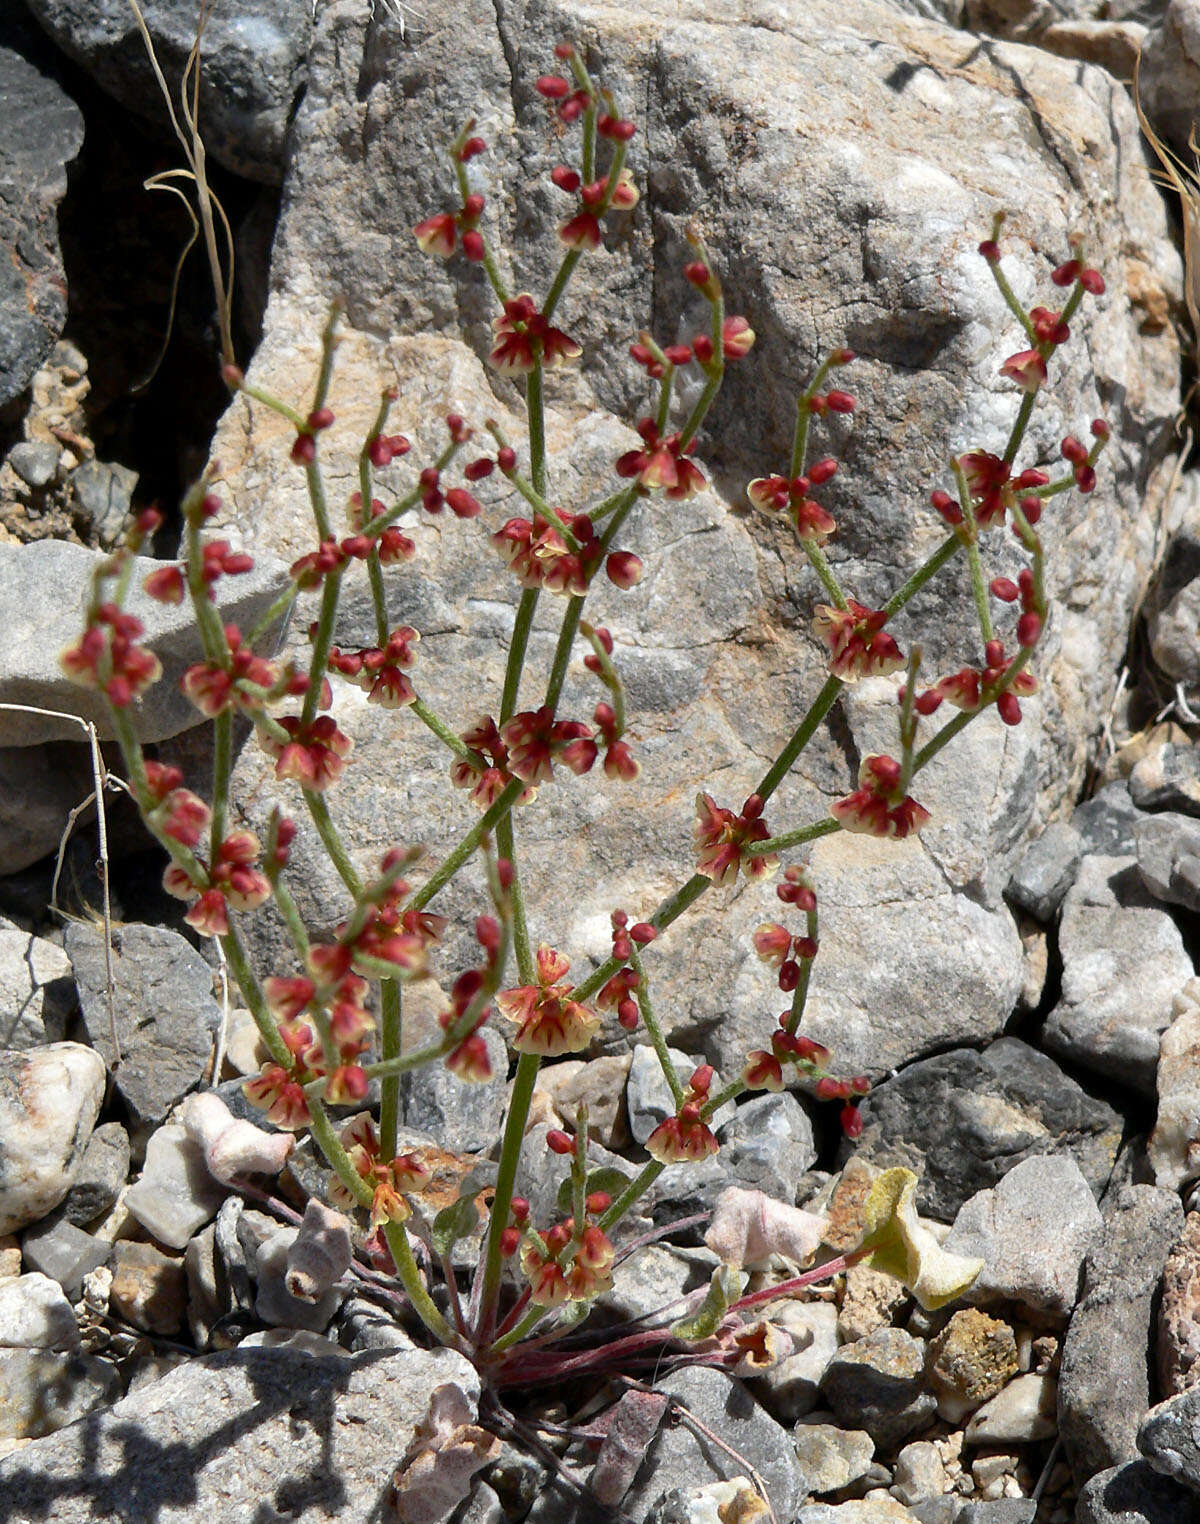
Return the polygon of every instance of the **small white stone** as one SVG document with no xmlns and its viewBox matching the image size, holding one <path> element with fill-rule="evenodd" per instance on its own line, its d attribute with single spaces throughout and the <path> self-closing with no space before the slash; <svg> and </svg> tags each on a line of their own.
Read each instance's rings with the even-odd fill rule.
<svg viewBox="0 0 1200 1524">
<path fill-rule="evenodd" d="M 226 1195 L 226 1189 L 214 1181 L 205 1165 L 203 1150 L 180 1124 L 167 1124 L 150 1136 L 143 1173 L 125 1195 L 126 1207 L 158 1242 L 172 1249 L 183 1249 L 192 1235 L 215 1215 Z"/>
<path fill-rule="evenodd" d="M 1017 1378 L 975 1412 L 966 1429 L 967 1442 L 978 1444 L 1026 1443 L 1053 1437 L 1057 1431 L 1057 1382 L 1053 1377 L 1043 1374 L 1027 1374 Z"/>
<path fill-rule="evenodd" d="M 41 1273 L 31 1272 L 0 1286 L 0 1346 L 36 1349 L 76 1348 L 79 1341 L 78 1325 L 73 1310 L 60 1285 Z"/>
<path fill-rule="evenodd" d="M 105 1064 L 97 1052 L 78 1043 L 56 1043 L 21 1052 L 0 1050 L 0 1234 L 10 1233 L 42 1218 L 60 1203 L 69 1189 L 100 1110 L 106 1082 Z"/>
<path fill-rule="evenodd" d="M 896 1458 L 891 1495 L 904 1504 L 913 1504 L 942 1495 L 946 1488 L 947 1480 L 943 1463 L 936 1447 L 929 1441 L 917 1441 L 904 1446 Z"/>
<path fill-rule="evenodd" d="M 310 1330 L 278 1327 L 255 1331 L 239 1341 L 237 1348 L 257 1348 L 278 1349 L 303 1353 L 316 1358 L 327 1358 L 333 1356 L 349 1357 L 350 1352 L 338 1343 Z"/>
</svg>

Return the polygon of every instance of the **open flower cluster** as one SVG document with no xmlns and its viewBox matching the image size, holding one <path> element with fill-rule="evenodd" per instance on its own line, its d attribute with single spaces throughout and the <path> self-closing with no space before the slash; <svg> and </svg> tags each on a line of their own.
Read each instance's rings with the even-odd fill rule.
<svg viewBox="0 0 1200 1524">
<path fill-rule="evenodd" d="M 327 489 L 322 454 L 339 435 L 328 395 L 337 315 L 325 328 L 320 375 L 309 405 L 291 406 L 226 368 L 229 385 L 287 421 L 291 464 L 309 490 L 313 532 L 279 597 L 252 631 L 220 619 L 219 587 L 254 566 L 244 549 L 204 532 L 222 508 L 203 481 L 183 501 L 184 554 L 145 578 L 146 593 L 167 605 L 191 599 L 201 648 L 181 684 L 214 733 L 213 797 L 201 799 L 178 768 L 143 754 L 134 707 L 162 673 L 141 621 L 126 608 L 135 551 L 161 522 L 153 512 L 139 519 L 130 547 L 100 565 L 81 637 L 61 658 L 69 677 L 105 695 L 141 816 L 169 857 L 164 879 L 195 931 L 218 940 L 269 1055 L 244 1092 L 278 1128 L 310 1131 L 333 1171 L 332 1205 L 362 1215 L 374 1271 L 391 1275 L 433 1339 L 469 1353 L 490 1380 L 553 1379 L 556 1342 L 611 1285 L 628 1214 L 662 1171 L 718 1152 L 717 1111 L 748 1092 L 794 1087 L 836 1107 L 847 1135 L 861 1133 L 868 1076 L 841 1076 L 805 1016 L 820 949 L 817 882 L 804 854 L 816 838 L 842 830 L 904 841 L 931 819 L 918 797 L 920 772 L 972 719 L 992 706 L 1011 725 L 1038 684 L 1032 665 L 1050 618 L 1040 520 L 1059 493 L 1095 491 L 1107 424 L 1061 440 L 1062 467 L 1020 460 L 1030 413 L 1084 299 L 1104 293 L 1080 246 L 1052 275 L 1060 305 L 1023 308 L 1003 275 L 999 220 L 980 250 L 1024 337 L 1000 366 L 1018 409 L 1009 437 L 956 455 L 929 499 L 944 542 L 877 608 L 841 584 L 837 554 L 838 446 L 860 404 L 838 381 L 856 356 L 834 347 L 799 398 L 789 458 L 765 461 L 744 492 L 821 584 L 811 626 L 824 683 L 805 714 L 779 716 L 779 751 L 760 779 L 737 781 L 738 808 L 699 790 L 691 825 L 694 872 L 655 905 L 632 889 L 609 913 L 610 944 L 596 965 L 538 939 L 522 878 L 521 836 L 542 792 L 575 779 L 593 814 L 619 804 L 653 750 L 629 724 L 616 629 L 582 617 L 598 590 L 618 605 L 646 570 L 622 539 L 642 519 L 709 490 L 698 456 L 707 417 L 729 365 L 747 363 L 757 341 L 750 318 L 728 312 L 715 260 L 694 227 L 682 270 L 697 311 L 685 343 L 639 332 L 628 354 L 647 393 L 630 446 L 614 452 L 606 497 L 557 502 L 546 451 L 546 378 L 584 358 L 565 299 L 571 279 L 639 212 L 638 187 L 625 153 L 637 130 L 567 43 L 536 87 L 560 141 L 579 135 L 579 159 L 550 169 L 561 264 L 544 293 L 510 289 L 491 239 L 484 139 L 467 123 L 449 148 L 454 193 L 413 229 L 417 244 L 494 299 L 489 364 L 524 401 L 529 431 L 518 452 L 494 421 L 446 413 L 444 441 L 422 461 L 388 421 L 399 396 L 387 386 L 357 454 L 356 490 L 338 503 Z M 646 1141 L 647 1161 L 633 1180 L 598 1179 L 589 1168 L 587 1112 L 540 1135 L 570 1173 L 538 1227 L 514 1187 L 541 1063 L 591 1052 L 608 1022 L 607 1036 L 642 1033 L 660 1056 L 673 1104 Z M 685 1085 L 674 1071 L 654 997 L 658 940 L 713 886 L 725 886 L 736 936 L 748 938 L 789 1002 L 725 1079 L 700 1061 Z M 440 537 L 486 535 L 516 602 L 502 691 L 483 697 L 474 671 L 462 675 L 460 713 L 439 715 L 420 686 L 442 643 L 416 663 L 421 630 L 389 612 L 388 578 L 419 555 L 408 516 L 440 515 Z M 450 785 L 468 793 L 459 840 L 436 862 L 407 846 L 387 849 L 369 880 L 338 832 L 338 794 L 361 761 L 333 709 L 335 680 L 359 689 L 401 727 L 424 727 L 444 749 Z M 458 1200 L 436 1207 L 428 1162 L 399 1141 L 401 1076 L 430 1063 L 465 1083 L 496 1078 L 486 1025 L 499 1017 L 515 1062 L 495 1181 L 467 1177 Z M 866 757 L 817 820 L 793 824 L 782 785 L 848 683 L 895 680 L 896 744 Z M 338 874 L 349 906 L 339 924 L 310 936 L 291 891 L 296 822 L 277 811 L 254 833 L 236 818 L 230 788 L 236 724 L 247 724 Z M 901 614 L 919 591 L 959 554 L 970 569 L 980 637 L 944 675 L 922 672 L 920 646 L 900 647 Z M 703 1353 L 727 1369 L 761 1367 L 773 1346 L 767 1325 L 737 1322 L 764 1294 L 729 1305 L 723 1294 Z M 291 965 L 260 978 L 249 962 L 238 927 L 270 902 L 295 947 Z M 422 1047 L 403 1046 L 402 983 L 432 972 L 448 992 Z M 862 1256 L 910 1245 L 908 1184 L 892 1181 Z M 368 591 L 374 629 L 338 643 L 342 587 L 357 577 Z M 275 655 L 272 634 L 300 599 L 308 599 L 307 658 Z M 535 671 L 530 636 L 542 595 L 561 621 L 546 672 Z M 987 575 L 982 557 L 1007 525 L 1026 561 L 1015 577 Z M 453 1246 L 483 1233 L 469 1294 L 461 1296 Z M 453 938 L 437 897 L 453 883 L 474 935 Z M 588 721 L 574 716 L 573 661 L 601 691 Z M 774 880 L 782 920 L 761 920 L 761 882 Z M 677 1336 L 643 1331 L 659 1358 Z M 436 1266 L 450 1282 L 435 1295 Z"/>
</svg>

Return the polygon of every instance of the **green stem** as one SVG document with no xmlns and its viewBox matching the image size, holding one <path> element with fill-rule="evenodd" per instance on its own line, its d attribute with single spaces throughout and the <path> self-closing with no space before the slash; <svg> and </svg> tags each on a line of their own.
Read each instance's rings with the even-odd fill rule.
<svg viewBox="0 0 1200 1524">
<path fill-rule="evenodd" d="M 302 792 L 311 817 L 323 844 L 336 870 L 353 897 L 357 900 L 362 893 L 363 883 L 354 866 L 334 824 L 323 794 L 304 788 Z"/>
<path fill-rule="evenodd" d="M 493 804 L 476 823 L 418 891 L 406 903 L 405 909 L 420 910 L 448 883 L 478 847 L 483 838 L 507 815 L 526 785 L 520 778 L 513 778 Z"/>
<path fill-rule="evenodd" d="M 380 1054 L 384 1062 L 401 1056 L 402 1038 L 402 1000 L 400 983 L 395 978 L 381 981 L 380 998 L 381 1023 L 380 1028 Z M 381 1154 L 384 1159 L 394 1158 L 398 1150 L 398 1137 L 400 1102 L 400 1075 L 388 1074 L 382 1079 L 380 1125 Z"/>
<path fill-rule="evenodd" d="M 501 725 L 511 718 L 516 709 L 522 672 L 535 610 L 540 592 L 537 588 L 527 588 L 522 591 L 516 614 L 506 668 L 499 720 Z"/>
<path fill-rule="evenodd" d="M 493 1326 L 503 1269 L 501 1240 L 508 1221 L 527 1121 L 540 1062 L 536 1054 L 522 1053 L 518 1064 L 501 1146 L 498 1175 L 490 1215 L 485 1249 L 479 1320 L 476 1331 L 478 1343 L 485 1343 Z"/>
<path fill-rule="evenodd" d="M 526 391 L 526 403 L 530 457 L 531 480 L 535 492 L 544 499 L 547 487 L 546 449 L 543 386 L 543 363 L 539 355 L 532 370 L 528 373 Z"/>
<path fill-rule="evenodd" d="M 961 547 L 963 542 L 957 534 L 951 534 L 918 570 L 914 572 L 884 606 L 884 611 L 890 618 L 908 603 L 948 562 Z"/>
<path fill-rule="evenodd" d="M 220 846 L 225 838 L 228 814 L 229 791 L 233 760 L 233 711 L 227 707 L 215 717 L 213 733 L 213 795 L 210 837 L 210 863 L 216 864 Z"/>
<path fill-rule="evenodd" d="M 263 637 L 276 621 L 284 618 L 289 612 L 299 593 L 298 587 L 293 583 L 274 600 L 252 629 L 247 639 L 247 645 L 254 647 Z"/>
<path fill-rule="evenodd" d="M 544 702 L 551 710 L 556 710 L 567 671 L 573 646 L 586 600 L 586 594 L 570 597 L 563 617 L 546 691 Z"/>
<path fill-rule="evenodd" d="M 481 764 L 483 760 L 478 753 L 473 751 L 421 698 L 417 696 L 408 707 L 456 756 L 465 761 L 475 764 Z"/>
<path fill-rule="evenodd" d="M 522 880 L 515 851 L 515 824 L 510 810 L 497 824 L 496 841 L 498 854 L 509 862 L 513 874 L 509 890 L 514 945 L 519 976 L 522 984 L 532 984 L 535 980 L 535 966 L 528 926 Z"/>
<path fill-rule="evenodd" d="M 667 1166 L 656 1159 L 646 1163 L 638 1174 L 612 1203 L 605 1213 L 599 1218 L 599 1225 L 606 1233 L 620 1221 L 632 1206 L 657 1179 Z"/>
<path fill-rule="evenodd" d="M 309 665 L 309 687 L 305 695 L 301 718 L 302 726 L 307 727 L 313 723 L 320 703 L 323 681 L 327 673 L 328 657 L 332 645 L 339 599 L 342 572 L 340 568 L 329 573 L 325 581 L 312 654 Z"/>
<path fill-rule="evenodd" d="M 666 1039 L 652 1009 L 648 981 L 644 965 L 636 946 L 631 944 L 630 964 L 640 978 L 634 993 L 642 1019 L 654 1048 L 673 1098 L 676 1112 L 683 1106 L 686 1093 L 670 1057 Z"/>
<path fill-rule="evenodd" d="M 844 611 L 848 610 L 848 601 L 824 552 L 814 538 L 805 535 L 800 541 L 804 550 L 829 595 L 838 609 Z"/>
<path fill-rule="evenodd" d="M 306 958 L 310 944 L 307 930 L 300 912 L 281 875 L 274 882 L 274 897 L 277 908 L 283 918 L 296 950 L 302 961 Z"/>
<path fill-rule="evenodd" d="M 246 1005 L 273 1060 L 283 1068 L 290 1070 L 292 1066 L 292 1057 L 266 1004 L 265 997 L 249 963 L 236 930 L 232 929 L 220 938 L 222 949 Z"/>
<path fill-rule="evenodd" d="M 844 685 L 841 679 L 831 675 L 826 681 L 804 718 L 754 791 L 766 802 L 781 783 L 837 699 Z"/>
<path fill-rule="evenodd" d="M 755 842 L 745 850 L 746 855 L 759 856 L 778 853 L 834 833 L 842 829 L 841 823 L 832 817 L 827 817 L 809 825 L 766 840 Z"/>
</svg>

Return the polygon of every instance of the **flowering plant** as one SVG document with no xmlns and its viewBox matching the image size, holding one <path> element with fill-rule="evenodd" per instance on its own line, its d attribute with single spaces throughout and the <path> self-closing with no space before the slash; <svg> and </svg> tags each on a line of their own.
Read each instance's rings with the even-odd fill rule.
<svg viewBox="0 0 1200 1524">
<path fill-rule="evenodd" d="M 803 1031 L 811 970 L 819 949 L 818 890 L 802 863 L 805 844 L 840 830 L 904 839 L 931 818 L 912 790 L 922 769 L 986 708 L 1017 725 L 1048 614 L 1043 543 L 1036 528 L 1048 501 L 1071 488 L 1090 493 L 1109 428 L 1094 421 L 1089 444 L 1065 438 L 1062 475 L 1016 464 L 1039 393 L 1081 301 L 1104 290 L 1079 248 L 1051 277 L 1066 294 L 1061 310 L 1023 307 L 1002 271 L 999 217 L 980 251 L 1029 346 L 999 366 L 1022 396 L 1001 454 L 978 448 L 956 457 L 929 502 L 947 525 L 944 540 L 879 609 L 863 605 L 845 591 L 824 550 L 838 526 L 819 496 L 840 466 L 812 449 L 813 420 L 855 412 L 856 397 L 836 384 L 856 357 L 833 348 L 798 399 L 790 458 L 745 488 L 752 507 L 788 521 L 825 591 L 813 627 L 829 654 L 825 682 L 747 799 L 726 803 L 700 792 L 694 822 L 696 873 L 640 920 L 615 906 L 609 958 L 572 980 L 570 958 L 531 933 L 521 870 L 520 821 L 562 767 L 627 789 L 639 775 L 611 633 L 583 619 L 590 587 L 602 573 L 620 590 L 636 584 L 643 566 L 619 541 L 630 516 L 705 489 L 695 447 L 728 365 L 745 363 L 756 339 L 748 319 L 729 314 L 713 258 L 694 228 L 685 276 L 708 308 L 707 326 L 682 344 L 640 334 L 629 353 L 656 391 L 635 446 L 612 463 L 619 485 L 598 504 L 570 509 L 550 500 L 544 405 L 545 374 L 581 357 L 559 308 L 578 265 L 605 242 L 610 221 L 638 204 L 625 150 L 635 131 L 569 44 L 559 47 L 570 76 L 546 75 L 536 86 L 559 120 L 582 130 L 579 167 L 558 166 L 550 178 L 568 202 L 559 231 L 563 259 L 543 298 L 509 289 L 486 231 L 486 201 L 467 169 L 487 148 L 469 122 L 450 147 L 456 205 L 426 217 L 414 235 L 431 256 L 481 268 L 496 299 L 492 367 L 523 384 L 528 433 L 522 452 L 489 420 L 485 450 L 463 417 L 448 415 L 446 445 L 391 505 L 375 497 L 375 472 L 410 453 L 409 440 L 386 431 L 394 395 L 386 391 L 358 456 L 358 486 L 339 525 L 322 476 L 322 441 L 336 421 L 327 401 L 337 328 L 331 316 L 312 405 L 301 412 L 226 367 L 230 387 L 287 419 L 295 432 L 290 458 L 307 479 L 315 545 L 292 565 L 289 585 L 251 632 L 220 624 L 212 588 L 250 569 L 251 557 L 202 532 L 221 507 L 204 480 L 184 500 L 185 555 L 146 580 L 152 597 L 194 605 L 204 655 L 183 677 L 184 692 L 214 727 L 214 797 L 202 802 L 177 769 L 143 755 L 132 708 L 161 672 L 125 602 L 137 547 L 160 521 L 144 513 L 130 545 L 100 567 L 83 637 L 62 657 L 69 675 L 106 693 L 133 792 L 148 827 L 171 857 L 164 881 L 198 934 L 218 938 L 270 1056 L 245 1092 L 278 1128 L 310 1131 L 336 1176 L 332 1204 L 369 1221 L 368 1249 L 396 1276 L 413 1311 L 435 1340 L 465 1352 L 496 1387 L 662 1355 L 685 1335 L 732 1371 L 748 1358 L 750 1310 L 817 1277 L 871 1257 L 942 1302 L 970 1279 L 973 1267 L 949 1263 L 915 1221 L 910 1178 L 891 1171 L 873 1197 L 860 1249 L 798 1279 L 740 1296 L 721 1278 L 700 1317 L 566 1355 L 554 1346 L 610 1287 L 627 1216 L 664 1169 L 719 1152 L 714 1113 L 746 1092 L 797 1086 L 838 1105 L 844 1131 L 857 1136 L 866 1078 L 835 1076 L 830 1052 Z M 525 507 L 488 532 L 520 588 L 503 688 L 493 709 L 459 734 L 422 699 L 415 627 L 390 625 L 384 593 L 387 570 L 417 554 L 399 522 L 409 511 L 483 518 L 488 479 L 500 475 Z M 680 1079 L 652 1004 L 652 944 L 712 887 L 775 876 L 785 921 L 760 924 L 753 945 L 790 1001 L 736 1074 L 722 1083 L 707 1063 Z M 630 1033 L 643 1027 L 660 1060 L 674 1109 L 647 1139 L 648 1163 L 618 1186 L 589 1169 L 587 1119 L 545 1141 L 571 1165 L 560 1220 L 536 1223 L 515 1185 L 541 1063 L 587 1050 L 607 1010 Z M 414 883 L 420 851 L 395 846 L 364 880 L 340 835 L 330 800 L 353 761 L 353 741 L 329 713 L 333 681 L 357 684 L 372 702 L 428 727 L 445 746 L 450 778 L 476 816 L 452 851 Z M 473 1194 L 434 1214 L 423 1199 L 430 1171 L 399 1144 L 400 1077 L 426 1064 L 444 1064 L 463 1084 L 489 1078 L 492 1060 L 481 1030 L 498 1012 L 517 1060 L 476 1271 L 464 1296 L 450 1253 L 482 1225 Z M 899 673 L 896 753 L 866 756 L 853 787 L 819 820 L 771 829 L 769 803 L 847 683 Z M 354 903 L 331 941 L 312 941 L 288 886 L 288 857 L 298 826 L 276 811 L 263 838 L 230 826 L 234 718 L 249 720 L 279 779 L 290 781 Z M 429 969 L 447 926 L 433 907 L 441 890 L 476 856 L 485 864 L 488 899 L 475 922 L 478 962 L 455 973 L 437 1041 L 402 1052 L 400 986 Z M 967 557 L 980 640 L 974 664 L 930 679 L 917 646 L 904 653 L 888 626 L 958 554 Z M 298 971 L 258 978 L 237 924 L 271 900 L 295 944 Z M 562 623 L 537 708 L 517 709 L 535 607 L 544 596 L 562 599 Z M 277 619 L 302 597 L 318 599 L 307 665 L 258 653 Z M 335 643 L 340 593 L 360 566 L 372 593 L 375 643 L 348 649 Z M 579 644 L 603 694 L 588 720 L 559 709 L 568 665 Z M 1029 557 L 1017 580 L 986 576 L 984 550 L 1008 528 Z M 1016 605 L 1011 631 L 1000 629 L 992 606 Z M 676 383 L 687 373 L 699 383 L 684 407 Z M 362 1108 L 376 1081 L 382 1098 L 377 1119 Z M 331 1107 L 361 1108 L 339 1126 Z"/>
</svg>

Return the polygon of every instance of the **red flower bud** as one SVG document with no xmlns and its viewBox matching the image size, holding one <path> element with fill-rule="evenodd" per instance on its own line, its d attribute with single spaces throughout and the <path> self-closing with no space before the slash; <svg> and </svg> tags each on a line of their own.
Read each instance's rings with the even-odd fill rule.
<svg viewBox="0 0 1200 1524">
<path fill-rule="evenodd" d="M 1023 614 L 1018 621 L 1017 628 L 1017 639 L 1020 646 L 1025 647 L 1031 647 L 1036 645 L 1041 634 L 1042 622 L 1040 616 L 1035 612 L 1030 611 Z"/>
<path fill-rule="evenodd" d="M 1010 726 L 1017 726 L 1021 721 L 1022 716 L 1019 700 L 1011 691 L 1004 691 L 997 700 L 997 710 L 1003 722 Z"/>
<path fill-rule="evenodd" d="M 617 587 L 627 590 L 635 586 L 641 579 L 644 570 L 642 560 L 633 553 L 622 551 L 615 551 L 607 557 L 605 565 L 606 574 Z"/>
<path fill-rule="evenodd" d="M 559 1129 L 551 1129 L 546 1136 L 547 1146 L 555 1153 L 561 1155 L 573 1155 L 575 1151 L 575 1140 L 567 1133 Z"/>
<path fill-rule="evenodd" d="M 570 83 L 565 79 L 559 76 L 548 75 L 539 77 L 535 83 L 535 87 L 540 94 L 548 100 L 563 100 L 571 93 Z"/>
<path fill-rule="evenodd" d="M 486 248 L 483 236 L 476 230 L 469 230 L 462 235 L 462 245 L 464 256 L 472 262 L 482 263 L 486 256 Z"/>
</svg>

